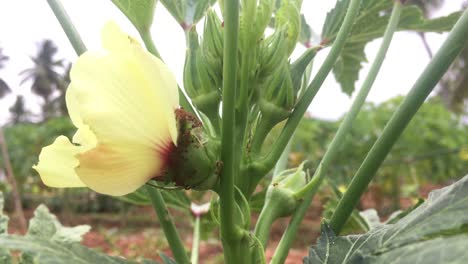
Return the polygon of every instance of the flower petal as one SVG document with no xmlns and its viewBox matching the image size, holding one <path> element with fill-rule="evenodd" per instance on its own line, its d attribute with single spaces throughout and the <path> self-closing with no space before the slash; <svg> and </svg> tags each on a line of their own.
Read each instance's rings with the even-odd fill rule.
<svg viewBox="0 0 468 264">
<path fill-rule="evenodd" d="M 74 120 L 73 115 L 81 117 L 83 123 L 89 126 L 100 143 L 125 142 L 131 144 L 139 144 L 151 147 L 162 147 L 161 142 L 166 143 L 169 137 L 175 143 L 177 134 L 174 110 L 177 106 L 178 96 L 177 87 L 174 77 L 163 63 L 147 52 L 137 43 L 133 40 L 123 39 L 117 35 L 115 42 L 126 41 L 122 44 L 113 43 L 121 50 L 125 47 L 126 51 L 119 53 L 115 52 L 116 47 L 106 52 L 87 52 L 80 57 L 71 70 L 71 78 L 72 82 L 67 93 L 71 93 L 75 103 L 69 104 L 80 114 L 71 114 Z M 109 38 L 116 34 L 112 28 L 111 33 L 103 34 L 104 38 Z M 104 28 L 105 33 L 109 28 Z"/>
<path fill-rule="evenodd" d="M 78 166 L 79 162 L 75 155 L 79 154 L 82 151 L 79 146 L 74 145 L 64 136 L 59 136 L 54 142 L 53 144 L 43 148 L 39 156 L 39 161 L 37 165 L 33 167 L 39 174 L 45 185 L 52 187 L 85 187 L 85 185 L 76 174 L 74 169 Z"/>
<path fill-rule="evenodd" d="M 83 147 L 83 151 L 86 151 L 96 147 L 97 145 L 97 140 L 95 134 L 91 130 L 88 125 L 84 124 L 79 112 L 79 108 L 75 93 L 75 89 L 68 89 L 66 95 L 66 104 L 68 109 L 69 115 L 73 123 L 78 129 L 73 138 L 73 143 L 79 144 Z"/>
<path fill-rule="evenodd" d="M 142 146 L 127 144 L 121 144 L 119 145 L 100 145 L 96 148 L 79 155 L 80 165 L 76 170 L 82 181 L 90 188 L 100 193 L 117 196 L 127 194 L 134 191 L 144 184 L 150 179 L 158 174 L 162 170 L 163 162 L 160 155 L 155 151 Z"/>
</svg>

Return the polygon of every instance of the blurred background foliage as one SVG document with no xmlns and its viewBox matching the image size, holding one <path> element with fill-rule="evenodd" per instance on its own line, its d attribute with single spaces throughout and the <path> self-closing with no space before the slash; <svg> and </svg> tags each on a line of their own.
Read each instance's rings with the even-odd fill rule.
<svg viewBox="0 0 468 264">
<path fill-rule="evenodd" d="M 443 185 L 453 182 L 465 175 L 468 171 L 468 124 L 462 115 L 453 112 L 446 108 L 440 97 L 432 97 L 423 106 L 400 138 L 382 166 L 369 189 L 373 194 L 377 204 L 386 197 L 392 201 L 390 205 L 383 209 L 383 213 L 388 213 L 400 208 L 401 198 L 410 198 L 415 203 L 419 197 L 421 187 L 430 184 L 439 184 Z M 330 170 L 327 178 L 331 188 L 343 190 L 349 182 L 391 116 L 404 97 L 397 97 L 380 104 L 367 103 L 359 115 L 353 126 L 352 130 L 341 150 L 339 156 Z M 295 135 L 290 156 L 290 166 L 296 166 L 303 160 L 308 160 L 314 164 L 319 162 L 341 121 L 333 122 L 308 118 L 303 120 Z"/>
</svg>

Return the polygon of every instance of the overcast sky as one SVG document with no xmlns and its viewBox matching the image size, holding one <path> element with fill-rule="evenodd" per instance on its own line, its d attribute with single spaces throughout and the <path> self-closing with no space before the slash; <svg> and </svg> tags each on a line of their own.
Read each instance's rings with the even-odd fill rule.
<svg viewBox="0 0 468 264">
<path fill-rule="evenodd" d="M 47 4 L 46 0 L 0 0 L 0 46 L 10 58 L 5 68 L 0 71 L 0 77 L 6 80 L 13 90 L 13 94 L 0 101 L 0 124 L 4 123 L 8 114 L 8 108 L 14 101 L 15 95 L 20 94 L 27 95 L 27 106 L 31 109 L 38 111 L 38 99 L 29 95 L 30 83 L 20 84 L 19 72 L 32 66 L 30 56 L 35 54 L 38 42 L 44 39 L 52 39 L 60 49 L 57 58 L 62 58 L 72 62 L 76 59 L 76 55 L 61 28 Z M 381 71 L 368 98 L 371 102 L 381 102 L 397 95 L 406 94 L 429 60 L 426 52 L 419 37 L 415 33 L 399 32 L 395 36 Z M 132 35 L 137 36 L 136 31 L 110 0 L 63 0 L 64 5 L 89 49 L 100 47 L 100 29 L 107 20 L 114 20 Z M 182 73 L 185 51 L 185 42 L 183 32 L 160 3 L 156 9 L 155 20 L 152 30 L 156 44 L 163 58 L 175 74 L 180 84 L 182 83 Z M 331 73 L 309 109 L 311 116 L 328 119 L 337 119 L 348 109 L 352 102 L 351 98 L 341 92 Z M 327 11 L 334 6 L 335 1 L 318 1 L 304 0 L 303 11 L 307 20 L 316 32 L 320 32 Z M 447 0 L 445 6 L 432 15 L 436 17 L 448 14 L 460 8 L 462 0 Z M 428 34 L 427 37 L 433 51 L 437 51 L 447 34 Z M 366 46 L 366 51 L 369 61 L 373 61 L 381 40 L 377 40 Z M 323 51 L 315 60 L 316 70 L 325 57 L 327 51 Z M 361 72 L 358 89 L 370 65 L 366 64 Z M 295 54 L 303 53 L 303 48 L 297 48 Z"/>
</svg>

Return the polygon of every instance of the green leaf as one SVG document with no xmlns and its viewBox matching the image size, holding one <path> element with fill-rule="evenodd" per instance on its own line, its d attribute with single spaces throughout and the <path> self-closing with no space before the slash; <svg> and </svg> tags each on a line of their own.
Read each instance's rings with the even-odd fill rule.
<svg viewBox="0 0 468 264">
<path fill-rule="evenodd" d="M 188 30 L 202 18 L 203 18 L 206 12 L 215 2 L 214 0 L 161 0 L 161 2 L 182 27 L 184 30 Z"/>
<path fill-rule="evenodd" d="M 132 264 L 137 262 L 127 260 L 123 258 L 110 256 L 104 254 L 88 248 L 80 244 L 83 235 L 89 231 L 89 226 L 64 227 L 50 211 L 44 205 L 40 205 L 34 212 L 34 217 L 30 220 L 28 233 L 24 236 L 10 235 L 6 234 L 6 222 L 8 218 L 2 213 L 3 209 L 3 195 L 0 191 L 0 264 L 8 264 L 13 262 L 9 254 L 9 250 L 18 250 L 22 252 L 21 259 L 21 263 L 25 264 L 30 263 L 38 263 L 57 264 L 61 263 L 80 264 L 94 263 L 107 264 Z M 157 264 L 157 262 L 145 259 L 141 263 L 150 264 Z"/>
<path fill-rule="evenodd" d="M 4 206 L 4 199 L 3 192 L 0 192 L 0 235 L 5 234 L 7 233 L 8 223 L 9 217 L 3 214 Z"/>
<path fill-rule="evenodd" d="M 111 0 L 125 15 L 127 17 L 140 33 L 143 32 L 147 32 L 150 28 L 153 21 L 154 11 L 157 0 Z"/>
<path fill-rule="evenodd" d="M 362 63 L 367 61 L 364 51 L 365 46 L 371 41 L 383 36 L 386 26 L 390 17 L 390 10 L 393 4 L 393 0 L 364 0 L 361 7 L 360 13 L 339 59 L 333 70 L 336 79 L 340 84 L 343 91 L 350 96 L 355 89 L 355 83 L 358 79 Z M 403 7 L 398 30 L 411 30 L 425 32 L 442 32 L 449 31 L 458 19 L 462 12 L 457 12 L 445 17 L 430 19 L 425 19 L 421 9 L 415 6 L 406 6 Z M 342 0 L 337 2 L 336 6 L 328 13 L 322 31 L 322 45 L 331 45 L 336 37 L 345 15 L 350 0 Z"/>
<path fill-rule="evenodd" d="M 1 237 L 7 234 L 8 223 L 9 217 L 3 214 L 4 203 L 4 199 L 3 194 L 4 193 L 0 192 L 0 237 Z M 0 264 L 8 264 L 12 263 L 12 259 L 8 250 L 2 247 L 0 247 Z"/>
<path fill-rule="evenodd" d="M 169 257 L 162 252 L 159 253 L 159 254 L 163 262 L 163 264 L 177 264 L 174 260 Z"/>
<path fill-rule="evenodd" d="M 137 263 L 135 262 L 129 261 L 119 257 L 108 256 L 83 246 L 78 243 L 65 244 L 52 241 L 43 238 L 35 237 L 35 238 L 26 236 L 24 237 L 13 235 L 8 235 L 4 236 L 0 236 L 0 245 L 7 249 L 14 250 L 18 250 L 32 256 L 32 263 L 45 263 L 50 264 L 61 263 L 80 264 L 78 263 L 86 264 L 90 263 L 111 264 L 122 264 Z"/>
<path fill-rule="evenodd" d="M 190 206 L 190 200 L 187 196 L 183 190 L 161 190 L 161 193 L 165 201 L 168 206 L 180 210 L 189 212 Z M 121 197 L 116 197 L 117 199 L 122 200 L 126 202 L 138 205 L 150 205 L 151 201 L 147 193 L 142 186 L 136 191 Z"/>
<path fill-rule="evenodd" d="M 34 213 L 34 217 L 30 220 L 29 224 L 29 228 L 26 236 L 46 239 L 63 243 L 81 242 L 82 236 L 90 230 L 90 226 L 86 225 L 82 225 L 74 227 L 64 227 L 57 219 L 55 215 L 51 214 L 46 206 L 40 204 Z"/>
<path fill-rule="evenodd" d="M 317 36 L 313 31 L 311 27 L 307 22 L 304 15 L 302 14 L 301 13 L 300 31 L 298 41 L 302 44 L 307 48 L 310 48 L 312 45 L 312 41 L 317 39 Z"/>
<path fill-rule="evenodd" d="M 332 230 L 325 223 L 322 227 L 322 234 L 318 241 L 317 245 L 312 247 L 308 256 L 304 260 L 304 264 L 313 263 L 387 263 L 391 262 L 400 263 L 412 263 L 416 261 L 420 263 L 465 263 L 467 256 L 466 250 L 468 243 L 468 235 L 466 227 L 468 226 L 468 215 L 465 210 L 468 206 L 468 175 L 464 178 L 450 186 L 431 192 L 427 201 L 402 218 L 394 224 L 388 224 L 379 226 L 362 235 L 351 235 L 343 237 L 336 237 Z"/>
</svg>

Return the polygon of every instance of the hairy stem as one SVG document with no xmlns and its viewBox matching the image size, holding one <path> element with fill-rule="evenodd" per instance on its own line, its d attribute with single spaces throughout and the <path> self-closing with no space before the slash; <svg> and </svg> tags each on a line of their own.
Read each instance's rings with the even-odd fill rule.
<svg viewBox="0 0 468 264">
<path fill-rule="evenodd" d="M 394 144 L 402 133 L 410 121 L 456 57 L 465 46 L 468 41 L 468 10 L 465 10 L 462 16 L 452 30 L 447 39 L 416 82 L 406 98 L 401 104 L 385 127 L 381 135 L 376 141 L 358 170 L 352 180 L 344 195 L 341 199 L 331 219 L 330 224 L 334 232 L 338 234 L 365 190 Z"/>
</svg>

